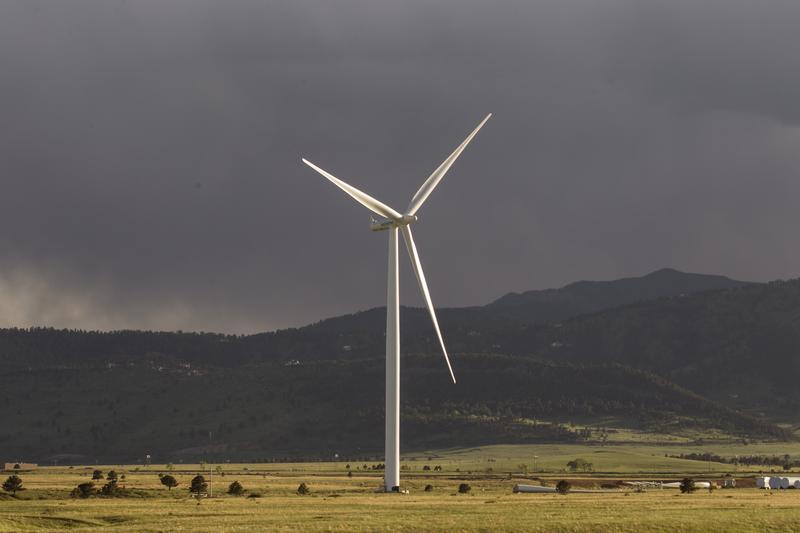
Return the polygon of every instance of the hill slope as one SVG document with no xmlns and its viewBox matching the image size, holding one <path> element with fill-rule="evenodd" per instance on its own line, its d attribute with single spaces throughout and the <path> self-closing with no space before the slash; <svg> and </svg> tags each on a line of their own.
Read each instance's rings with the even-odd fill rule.
<svg viewBox="0 0 800 533">
<path fill-rule="evenodd" d="M 298 365 L 270 364 L 225 368 L 190 365 L 161 358 L 157 361 L 144 357 L 109 366 L 23 370 L 7 374 L 0 414 L 4 423 L 0 432 L 0 448 L 11 457 L 41 461 L 60 456 L 62 461 L 127 461 L 149 454 L 163 458 L 215 457 L 220 460 L 308 456 L 329 457 L 335 452 L 350 457 L 380 455 L 383 437 L 383 361 L 379 359 L 352 361 L 316 361 Z M 676 431 L 713 428 L 737 434 L 765 437 L 785 436 L 778 428 L 721 406 L 655 376 L 618 365 L 561 364 L 506 356 L 472 355 L 460 357 L 459 385 L 450 384 L 437 356 L 409 356 L 404 359 L 402 430 L 404 450 L 497 443 L 578 442 L 589 436 L 574 427 L 543 422 L 593 419 L 599 415 L 627 426 Z"/>
<path fill-rule="evenodd" d="M 554 360 L 580 362 L 616 362 L 655 373 L 700 393 L 723 400 L 731 406 L 784 411 L 787 415 L 800 412 L 800 391 L 797 386 L 797 378 L 800 374 L 800 279 L 638 303 L 565 321 L 560 327 L 546 326 L 520 332 L 513 341 L 515 353 L 534 353 Z M 496 330 L 495 337 L 509 337 Z"/>
<path fill-rule="evenodd" d="M 502 299 L 485 307 L 442 311 L 442 322 L 460 384 L 451 386 L 425 311 L 403 308 L 403 446 L 420 447 L 506 442 L 574 441 L 587 437 L 572 427 L 541 421 L 614 420 L 631 427 L 668 429 L 713 428 L 744 436 L 788 436 L 766 420 L 737 411 L 766 406 L 777 411 L 797 410 L 791 393 L 775 395 L 770 387 L 788 385 L 798 369 L 800 281 L 765 284 L 744 284 L 721 278 L 660 271 L 639 279 L 600 283 L 580 282 L 552 292 L 548 298 L 562 301 L 588 299 L 595 292 L 601 302 L 638 302 L 552 323 L 535 323 L 516 303 L 510 316 Z M 151 452 L 177 457 L 200 454 L 244 458 L 324 454 L 333 450 L 353 454 L 371 454 L 382 448 L 384 310 L 378 309 L 323 321 L 303 328 L 250 336 L 126 331 L 108 333 L 44 329 L 0 330 L 0 369 L 5 377 L 0 403 L 0 446 L 6 452 L 33 459 L 62 454 L 127 459 Z M 541 309 L 541 296 L 532 296 L 530 309 Z M 667 294 L 664 298 L 642 302 L 642 295 Z M 718 282 L 736 287 L 705 291 Z"/>
</svg>

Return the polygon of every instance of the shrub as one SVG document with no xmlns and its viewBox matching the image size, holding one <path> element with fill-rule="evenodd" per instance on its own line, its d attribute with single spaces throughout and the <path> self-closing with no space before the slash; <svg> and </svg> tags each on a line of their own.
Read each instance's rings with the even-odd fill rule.
<svg viewBox="0 0 800 533">
<path fill-rule="evenodd" d="M 191 484 L 189 488 L 190 493 L 196 494 L 198 496 L 202 493 L 206 492 L 207 488 L 207 484 L 203 475 L 197 475 L 191 480 Z"/>
<path fill-rule="evenodd" d="M 244 487 L 238 481 L 234 481 L 229 485 L 227 493 L 233 495 L 238 495 L 236 496 L 243 494 L 244 490 Z"/>
<path fill-rule="evenodd" d="M 160 481 L 162 485 L 167 486 L 171 492 L 171 488 L 175 487 L 179 484 L 175 477 L 171 475 L 167 474 L 167 475 L 160 476 Z"/>
<path fill-rule="evenodd" d="M 576 471 L 581 470 L 585 472 L 593 470 L 593 464 L 581 458 L 577 458 L 567 463 L 568 468 L 572 471 Z"/>
<path fill-rule="evenodd" d="M 571 489 L 571 483 L 565 480 L 560 480 L 556 485 L 556 491 L 560 494 L 565 494 L 569 493 Z"/>
<path fill-rule="evenodd" d="M 90 482 L 86 482 L 80 484 L 75 488 L 71 491 L 71 496 L 81 498 L 87 498 L 95 493 L 94 487 L 94 483 Z"/>
<path fill-rule="evenodd" d="M 423 471 L 430 471 L 431 469 L 432 468 L 428 465 L 424 465 L 423 467 Z"/>
<path fill-rule="evenodd" d="M 10 492 L 15 495 L 18 490 L 23 490 L 22 485 L 22 481 L 20 477 L 16 475 L 10 475 L 7 479 L 2 485 L 3 491 Z"/>
<path fill-rule="evenodd" d="M 427 484 L 424 489 L 425 492 L 431 492 L 433 491 L 433 487 L 431 484 Z"/>
<path fill-rule="evenodd" d="M 459 493 L 464 494 L 468 493 L 472 490 L 470 485 L 466 483 L 463 483 L 459 485 L 458 490 Z"/>
<path fill-rule="evenodd" d="M 118 479 L 118 475 L 114 470 L 110 470 L 112 471 L 109 471 L 106 477 L 106 480 L 111 483 L 116 483 Z"/>
<path fill-rule="evenodd" d="M 104 476 L 102 471 L 96 468 L 93 472 L 92 476 L 92 480 L 102 480 Z"/>
<path fill-rule="evenodd" d="M 110 481 L 101 487 L 100 492 L 103 496 L 115 496 L 120 494 L 121 492 L 116 483 Z"/>
<path fill-rule="evenodd" d="M 689 478 L 684 478 L 680 484 L 680 489 L 681 493 L 691 493 L 695 491 L 696 487 L 693 479 Z"/>
<path fill-rule="evenodd" d="M 297 493 L 299 495 L 306 495 L 310 493 L 310 490 L 304 482 L 298 486 Z"/>
</svg>

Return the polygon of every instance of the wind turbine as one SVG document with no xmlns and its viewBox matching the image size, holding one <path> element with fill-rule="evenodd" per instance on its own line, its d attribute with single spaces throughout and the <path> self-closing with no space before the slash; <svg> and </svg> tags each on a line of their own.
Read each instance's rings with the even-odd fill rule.
<svg viewBox="0 0 800 533">
<path fill-rule="evenodd" d="M 483 120 L 455 150 L 427 179 L 413 197 L 404 215 L 369 195 L 342 181 L 304 158 L 303 162 L 325 177 L 362 205 L 383 218 L 372 222 L 371 231 L 389 231 L 386 348 L 386 370 L 385 465 L 384 488 L 388 493 L 400 491 L 400 441 L 399 437 L 400 423 L 400 358 L 398 231 L 402 232 L 411 263 L 428 310 L 452 379 L 456 381 L 444 343 L 417 250 L 411 233 L 410 224 L 417 221 L 417 212 L 461 153 L 492 115 L 488 114 Z"/>
</svg>

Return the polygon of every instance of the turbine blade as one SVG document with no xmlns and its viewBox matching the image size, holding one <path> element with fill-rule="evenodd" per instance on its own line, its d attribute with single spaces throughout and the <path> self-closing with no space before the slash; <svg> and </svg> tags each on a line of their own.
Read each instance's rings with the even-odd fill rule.
<svg viewBox="0 0 800 533">
<path fill-rule="evenodd" d="M 427 179 L 413 197 L 406 211 L 408 215 L 415 215 L 416 213 L 455 161 L 482 127 L 492 115 L 490 112 L 483 120 L 472 132 L 455 150 Z"/>
<path fill-rule="evenodd" d="M 421 292 L 423 296 L 441 347 L 453 382 L 456 383 L 456 379 L 448 355 L 439 326 L 422 267 L 412 235 L 409 225 L 405 225 L 400 228 L 402 232 L 407 249 Z"/>
<path fill-rule="evenodd" d="M 302 161 L 309 166 L 325 177 L 357 201 L 375 213 L 386 218 L 398 221 L 402 219 L 402 215 L 392 208 L 369 195 L 348 184 L 303 158 Z"/>
</svg>

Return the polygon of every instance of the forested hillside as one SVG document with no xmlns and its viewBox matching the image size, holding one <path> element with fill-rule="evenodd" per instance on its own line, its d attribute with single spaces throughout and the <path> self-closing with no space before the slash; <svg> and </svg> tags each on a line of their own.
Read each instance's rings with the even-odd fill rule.
<svg viewBox="0 0 800 533">
<path fill-rule="evenodd" d="M 675 294 L 651 300 L 638 299 L 629 289 L 647 279 L 663 283 L 664 270 L 635 282 L 624 280 L 621 299 L 635 302 L 589 314 L 542 322 L 493 312 L 498 303 L 479 308 L 442 310 L 442 325 L 459 384 L 452 385 L 424 310 L 403 308 L 403 436 L 405 449 L 500 442 L 573 441 L 587 438 L 586 424 L 598 431 L 610 421 L 629 427 L 673 431 L 714 429 L 734 435 L 762 438 L 789 438 L 791 433 L 773 424 L 800 412 L 794 379 L 800 369 L 800 280 L 762 284 L 733 283 L 735 287 L 695 292 L 674 284 Z M 248 336 L 128 331 L 102 333 L 41 328 L 0 330 L 0 368 L 4 377 L 0 400 L 0 448 L 6 453 L 37 459 L 51 456 L 129 458 L 153 452 L 172 457 L 212 454 L 243 458 L 322 455 L 335 452 L 366 455 L 380 451 L 382 441 L 384 310 L 378 309 L 323 321 L 303 328 Z M 694 275 L 666 276 L 685 280 Z"/>
<path fill-rule="evenodd" d="M 354 456 L 380 454 L 383 436 L 383 365 L 380 359 L 344 361 L 317 361 L 294 365 L 268 364 L 226 369 L 143 359 L 122 364 L 73 369 L 22 370 L 7 374 L 0 404 L 0 449 L 14 457 L 71 460 L 129 460 L 149 454 L 176 459 L 196 456 L 257 459 L 290 456 L 323 457 L 338 453 Z M 734 434 L 771 438 L 788 436 L 773 425 L 728 409 L 650 374 L 617 365 L 572 365 L 505 356 L 461 355 L 458 386 L 451 383 L 437 356 L 409 356 L 404 359 L 402 424 L 404 449 L 519 442 L 572 442 L 590 438 L 581 428 L 598 416 L 625 426 L 664 431 L 717 429 Z M 582 426 L 570 427 L 572 421 L 582 421 Z"/>
</svg>

